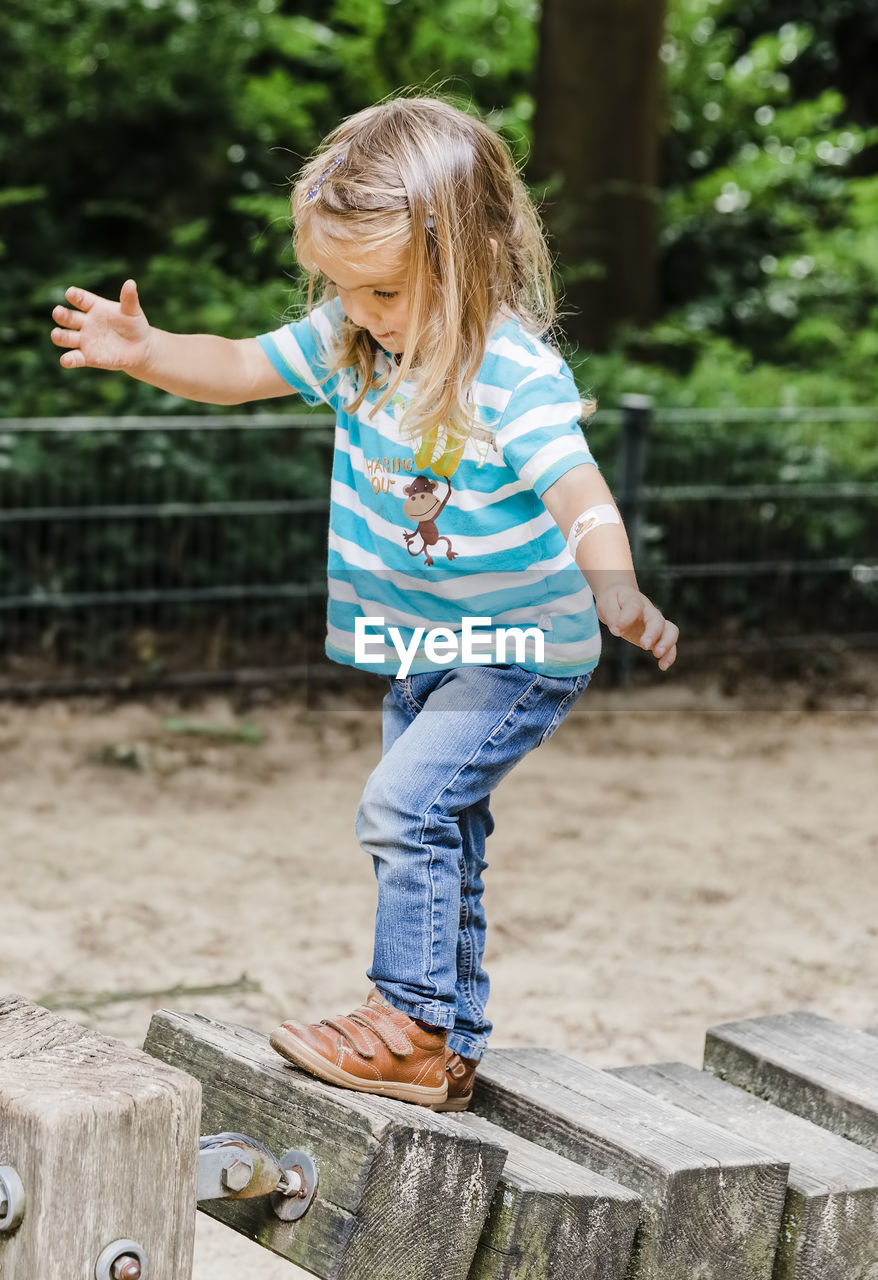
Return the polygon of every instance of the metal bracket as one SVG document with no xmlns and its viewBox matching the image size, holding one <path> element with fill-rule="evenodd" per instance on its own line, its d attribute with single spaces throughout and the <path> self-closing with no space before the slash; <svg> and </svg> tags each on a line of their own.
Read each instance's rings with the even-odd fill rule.
<svg viewBox="0 0 878 1280">
<path fill-rule="evenodd" d="M 202 1136 L 199 1143 L 197 1201 L 219 1199 L 244 1199 L 266 1195 L 275 1190 L 283 1176 L 280 1164 L 264 1145 L 247 1135 L 227 1132 L 218 1134 Z"/>
<path fill-rule="evenodd" d="M 247 1199 L 269 1195 L 274 1214 L 283 1221 L 296 1221 L 306 1213 L 313 1202 L 318 1187 L 318 1169 L 312 1157 L 299 1150 L 287 1151 L 279 1162 L 263 1144 L 245 1134 L 227 1133 L 201 1136 L 199 1145 L 197 1201 L 221 1199 Z"/>
<path fill-rule="evenodd" d="M 11 1166 L 0 1166 L 0 1232 L 10 1232 L 16 1229 L 23 1219 L 26 1205 L 26 1197 L 23 1185 L 16 1170 Z"/>
</svg>

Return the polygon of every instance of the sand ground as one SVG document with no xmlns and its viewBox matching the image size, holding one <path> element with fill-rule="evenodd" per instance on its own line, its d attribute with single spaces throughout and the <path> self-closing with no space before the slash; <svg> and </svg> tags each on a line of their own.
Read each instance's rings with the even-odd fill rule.
<svg viewBox="0 0 878 1280">
<path fill-rule="evenodd" d="M 592 687 L 554 738 L 522 763 L 497 791 L 487 894 L 494 1044 L 546 1044 L 600 1066 L 678 1058 L 699 1065 L 705 1027 L 721 1021 L 801 1007 L 859 1026 L 878 1023 L 878 665 L 873 660 L 831 688 L 755 681 L 728 697 L 710 677 L 671 680 L 627 693 Z M 374 906 L 373 874 L 352 833 L 359 790 L 380 752 L 377 684 L 354 697 L 207 699 L 183 707 L 167 698 L 126 704 L 91 699 L 1 706 L 0 990 L 53 1001 L 70 1017 L 139 1045 L 154 1009 L 166 1004 L 268 1029 L 284 1016 L 318 1017 L 352 1008 L 364 997 Z M 303 1273 L 199 1215 L 195 1280 L 292 1280 Z M 262 740 L 254 743 L 175 733 L 166 722 L 179 716 L 232 730 L 253 723 Z M 178 999 L 136 993 L 226 984 L 228 990 Z"/>
</svg>

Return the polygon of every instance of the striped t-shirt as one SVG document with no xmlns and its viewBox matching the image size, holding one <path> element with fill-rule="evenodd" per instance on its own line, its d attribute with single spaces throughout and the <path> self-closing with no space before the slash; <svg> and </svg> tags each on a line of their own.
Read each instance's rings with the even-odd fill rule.
<svg viewBox="0 0 878 1280">
<path fill-rule="evenodd" d="M 550 676 L 569 676 L 593 670 L 600 654 L 600 633 L 591 590 L 567 551 L 565 540 L 540 496 L 571 467 L 594 463 L 579 424 L 581 405 L 571 372 L 560 356 L 512 318 L 493 331 L 471 395 L 480 428 L 460 452 L 440 431 L 421 442 L 405 439 L 398 430 L 410 384 L 370 417 L 382 390 L 370 391 L 354 414 L 345 407 L 356 397 L 352 374 L 345 369 L 326 380 L 327 355 L 344 314 L 335 300 L 315 309 L 310 316 L 258 338 L 274 367 L 309 404 L 330 404 L 336 415 L 328 548 L 327 656 L 389 677 L 477 663 L 513 663 Z M 389 355 L 377 353 L 376 374 L 393 373 Z"/>
</svg>

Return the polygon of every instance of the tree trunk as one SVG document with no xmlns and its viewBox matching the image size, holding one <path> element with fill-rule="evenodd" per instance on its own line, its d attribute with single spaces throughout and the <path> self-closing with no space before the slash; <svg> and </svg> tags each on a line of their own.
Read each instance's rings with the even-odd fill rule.
<svg viewBox="0 0 878 1280">
<path fill-rule="evenodd" d="M 565 328 L 571 339 L 588 348 L 605 349 L 620 324 L 646 325 L 654 318 L 657 298 L 656 250 L 658 223 L 657 179 L 661 81 L 659 52 L 667 0 L 543 0 L 532 179 L 549 186 L 543 209 L 565 283 Z"/>
</svg>

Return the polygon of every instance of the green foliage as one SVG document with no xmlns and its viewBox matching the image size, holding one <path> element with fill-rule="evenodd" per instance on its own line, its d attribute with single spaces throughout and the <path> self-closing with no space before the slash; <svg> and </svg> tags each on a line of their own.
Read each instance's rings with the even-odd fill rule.
<svg viewBox="0 0 878 1280">
<path fill-rule="evenodd" d="M 878 187 L 865 162 L 877 131 L 853 120 L 840 90 L 822 84 L 812 96 L 801 96 L 796 72 L 822 35 L 787 14 L 774 30 L 744 31 L 740 5 L 729 0 L 672 0 L 664 48 L 667 95 L 661 249 L 664 314 L 648 333 L 625 333 L 609 355 L 573 355 L 580 382 L 608 406 L 632 390 L 653 396 L 657 405 L 716 411 L 777 406 L 789 412 L 783 419 L 659 419 L 650 447 L 649 480 L 654 484 L 735 485 L 874 483 L 878 474 L 878 434 L 869 415 L 834 423 L 810 419 L 808 409 L 878 403 L 878 366 L 874 358 L 878 312 Z M 662 565 L 697 561 L 842 560 L 853 552 L 867 558 L 878 544 L 874 491 L 846 500 L 807 497 L 737 503 L 680 499 L 649 505 L 645 559 L 653 568 L 644 580 L 686 626 L 704 633 L 725 627 L 727 636 L 831 626 L 841 616 L 850 630 L 873 628 L 875 585 L 838 570 L 808 579 L 773 580 L 770 593 L 759 579 L 663 578 Z"/>
<path fill-rule="evenodd" d="M 686 402 L 716 403 L 713 397 L 724 393 L 749 404 L 757 387 L 764 403 L 834 404 L 878 400 L 874 335 L 878 309 L 878 189 L 872 176 L 851 176 L 851 167 L 878 135 L 848 120 L 843 95 L 829 88 L 810 101 L 794 99 L 790 72 L 812 44 L 813 31 L 792 21 L 744 46 L 732 0 L 674 0 L 662 55 L 667 67 L 669 126 L 665 163 L 668 187 L 663 208 L 662 258 L 667 315 L 639 347 L 660 365 L 686 376 L 672 380 L 676 395 Z"/>
<path fill-rule="evenodd" d="M 7 415 L 168 409 L 167 396 L 111 375 L 63 375 L 47 339 L 49 309 L 71 281 L 114 296 L 127 275 L 136 276 L 148 316 L 157 325 L 241 336 L 271 328 L 300 302 L 288 234 L 287 180 L 340 118 L 407 85 L 432 85 L 476 102 L 519 142 L 530 107 L 525 94 L 535 51 L 534 0 L 405 0 L 260 1 L 250 6 L 222 0 L 62 0 L 49 6 L 11 0 L 0 12 L 0 38 L 5 72 L 0 107 L 0 166 L 11 178 L 0 194 L 0 301 L 7 358 L 0 373 L 0 392 Z"/>
<path fill-rule="evenodd" d="M 344 115 L 407 84 L 440 87 L 478 105 L 525 156 L 533 104 L 529 92 L 537 26 L 534 0 L 337 0 L 296 4 L 267 0 L 243 8 L 232 0 L 60 1 L 47 10 L 13 0 L 0 15 L 0 39 L 7 50 L 0 155 L 13 183 L 0 193 L 0 238 L 5 259 L 0 288 L 7 355 L 0 378 L 6 413 L 167 409 L 168 397 L 115 376 L 62 374 L 46 338 L 48 308 L 70 280 L 113 293 L 128 273 L 137 276 L 150 319 L 168 328 L 217 330 L 236 337 L 273 326 L 300 303 L 287 228 L 287 180 L 316 143 Z M 792 21 L 749 39 L 733 0 L 672 0 L 662 55 L 667 71 L 667 108 L 661 261 L 666 315 L 650 334 L 624 339 L 629 385 L 657 384 L 665 397 L 689 403 L 714 392 L 752 404 L 754 394 L 815 404 L 878 398 L 874 354 L 878 339 L 878 193 L 873 176 L 849 174 L 873 135 L 847 118 L 841 93 L 828 88 L 810 100 L 794 97 L 795 71 L 826 33 Z M 617 390 L 611 355 L 595 385 L 604 401 Z M 750 27 L 767 13 L 767 0 L 751 0 Z"/>
</svg>

